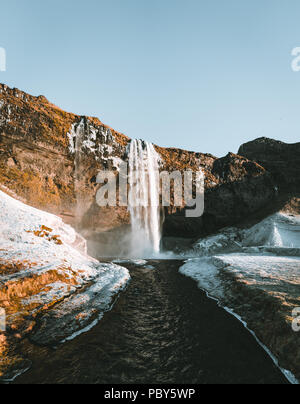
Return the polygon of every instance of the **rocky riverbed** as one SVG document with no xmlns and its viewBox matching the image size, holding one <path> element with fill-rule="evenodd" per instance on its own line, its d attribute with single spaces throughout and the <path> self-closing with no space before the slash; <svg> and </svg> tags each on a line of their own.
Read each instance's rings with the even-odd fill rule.
<svg viewBox="0 0 300 404">
<path fill-rule="evenodd" d="M 286 379 L 267 354 L 242 324 L 206 296 L 193 281 L 177 272 L 183 261 L 156 261 L 121 262 L 130 270 L 131 281 L 126 290 L 121 295 L 111 311 L 105 314 L 101 322 L 87 332 L 70 341 L 60 344 L 47 344 L 39 347 L 31 337 L 21 342 L 19 348 L 31 363 L 31 368 L 14 382 L 17 383 L 206 383 L 288 383 Z"/>
</svg>

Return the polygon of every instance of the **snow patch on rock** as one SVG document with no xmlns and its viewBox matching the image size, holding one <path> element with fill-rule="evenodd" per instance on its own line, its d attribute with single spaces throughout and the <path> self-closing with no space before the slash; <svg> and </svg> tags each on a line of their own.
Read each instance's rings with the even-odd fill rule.
<svg viewBox="0 0 300 404">
<path fill-rule="evenodd" d="M 300 251 L 300 216 L 290 215 L 288 214 L 278 213 L 267 218 L 249 229 L 240 229 L 232 227 L 224 229 L 214 235 L 202 239 L 194 244 L 194 251 L 200 255 L 207 256 L 221 253 L 238 252 L 269 252 L 283 254 L 286 249 L 287 255 L 298 255 Z"/>
<path fill-rule="evenodd" d="M 30 277 L 35 274 L 39 276 L 50 271 L 56 271 L 69 279 L 73 278 L 75 282 L 71 285 L 61 280 L 45 285 L 45 288 L 35 295 L 30 297 L 24 296 L 23 301 L 24 308 L 33 302 L 41 306 L 70 295 L 88 283 L 97 283 L 97 290 L 103 294 L 107 290 L 106 302 L 111 301 L 112 296 L 124 287 L 131 278 L 127 269 L 113 264 L 103 264 L 88 256 L 84 251 L 80 251 L 75 248 L 80 240 L 81 245 L 85 245 L 82 237 L 78 235 L 74 229 L 63 223 L 62 219 L 49 213 L 30 207 L 0 191 L 0 261 L 5 262 L 24 262 L 24 267 L 14 273 L 0 274 L 0 283 L 13 282 Z M 25 263 L 33 263 L 29 269 Z M 110 288 L 107 289 L 107 279 L 109 279 Z M 94 306 L 93 310 L 101 310 Z M 49 236 L 44 236 L 45 232 Z"/>
</svg>

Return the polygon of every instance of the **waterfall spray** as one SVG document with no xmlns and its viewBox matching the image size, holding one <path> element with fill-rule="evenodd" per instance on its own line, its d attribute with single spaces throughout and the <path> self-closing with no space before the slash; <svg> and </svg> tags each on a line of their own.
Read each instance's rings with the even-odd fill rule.
<svg viewBox="0 0 300 404">
<path fill-rule="evenodd" d="M 139 140 L 132 140 L 129 147 L 129 210 L 131 218 L 131 255 L 136 256 L 154 255 L 159 253 L 160 249 L 161 231 L 160 206 L 159 200 L 160 196 L 159 188 L 159 155 L 155 150 L 153 144 Z"/>
</svg>

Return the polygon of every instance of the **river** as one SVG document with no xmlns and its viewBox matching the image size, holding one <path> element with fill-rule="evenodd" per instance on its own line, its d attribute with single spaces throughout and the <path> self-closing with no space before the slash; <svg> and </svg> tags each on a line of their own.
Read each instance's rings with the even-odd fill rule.
<svg viewBox="0 0 300 404">
<path fill-rule="evenodd" d="M 32 362 L 32 368 L 14 381 L 17 383 L 135 383 L 139 384 L 166 383 L 197 383 L 201 384 L 220 383 L 287 383 L 285 378 L 269 357 L 243 325 L 209 298 L 199 289 L 194 281 L 180 274 L 178 270 L 183 261 L 148 261 L 146 265 L 138 265 L 129 262 L 124 264 L 130 271 L 132 279 L 126 291 L 122 293 L 112 308 L 97 325 L 88 332 L 57 347 L 39 347 L 28 341 L 23 342 L 22 350 Z"/>
</svg>

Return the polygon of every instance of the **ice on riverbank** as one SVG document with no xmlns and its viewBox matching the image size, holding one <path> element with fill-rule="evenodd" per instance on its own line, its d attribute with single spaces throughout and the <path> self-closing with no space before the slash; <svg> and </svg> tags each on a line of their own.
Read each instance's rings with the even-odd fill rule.
<svg viewBox="0 0 300 404">
<path fill-rule="evenodd" d="M 294 319 L 292 315 L 293 309 L 300 306 L 300 217 L 279 213 L 268 218 L 249 229 L 240 229 L 228 228 L 215 235 L 198 241 L 195 246 L 195 251 L 199 253 L 200 258 L 189 259 L 180 269 L 181 273 L 194 279 L 200 288 L 206 291 L 208 295 L 218 300 L 222 306 L 230 308 L 230 312 L 235 313 L 240 320 L 244 319 L 266 347 L 276 354 L 282 367 L 292 370 L 299 380 L 300 374 L 299 360 L 300 352 L 297 333 L 292 330 L 292 323 Z M 285 373 L 291 381 L 296 382 L 290 373 Z"/>
<path fill-rule="evenodd" d="M 212 268 L 222 269 L 242 280 L 245 284 L 254 286 L 270 291 L 272 287 L 280 289 L 281 294 L 285 294 L 290 296 L 299 297 L 300 287 L 300 257 L 298 257 L 300 249 L 300 216 L 279 213 L 269 217 L 261 222 L 248 229 L 227 228 L 215 235 L 202 239 L 195 244 L 195 251 L 198 251 L 200 256 L 204 256 L 202 260 L 197 259 L 188 261 L 184 271 L 202 283 L 206 287 L 212 284 L 211 278 L 215 279 L 218 271 Z M 201 263 L 201 271 L 197 263 Z M 210 279 L 209 285 L 206 283 Z"/>
<path fill-rule="evenodd" d="M 3 267 L 0 271 L 0 279 L 2 284 L 6 282 L 20 281 L 30 275 L 41 275 L 52 270 L 56 270 L 68 279 L 73 279 L 77 288 L 82 284 L 97 277 L 100 283 L 99 275 L 104 274 L 109 271 L 116 274 L 115 284 L 119 284 L 121 278 L 125 283 L 129 277 L 128 270 L 112 264 L 102 264 L 86 254 L 86 242 L 73 228 L 63 223 L 62 219 L 56 216 L 28 206 L 0 191 L 0 259 Z M 50 301 L 53 298 L 48 290 Z M 58 284 L 52 284 L 54 290 Z"/>
<path fill-rule="evenodd" d="M 281 255 L 285 254 L 290 255 L 300 256 L 300 216 L 278 213 L 267 218 L 249 229 L 241 229 L 232 227 L 223 229 L 218 233 L 200 240 L 194 244 L 194 248 L 195 252 L 202 256 L 207 256 L 221 253 L 240 252 L 248 252 L 252 253 L 269 252 Z"/>
<path fill-rule="evenodd" d="M 179 269 L 181 273 L 192 278 L 198 282 L 200 288 L 205 290 L 214 297 L 223 300 L 228 298 L 225 281 L 224 276 L 229 275 L 232 276 L 226 280 L 229 282 L 240 281 L 245 286 L 259 288 L 267 293 L 279 296 L 286 299 L 299 299 L 299 306 L 300 304 L 300 258 L 296 257 L 282 257 L 267 255 L 261 255 L 237 254 L 232 254 L 220 255 L 209 257 L 195 258 L 187 260 L 184 266 Z"/>
<path fill-rule="evenodd" d="M 127 269 L 114 264 L 103 264 L 86 255 L 86 242 L 74 229 L 67 225 L 58 217 L 28 206 L 0 191 L 0 307 L 5 309 L 7 329 L 9 333 L 9 338 L 18 338 L 31 333 L 35 328 L 35 335 L 41 335 L 41 340 L 46 341 L 45 336 L 35 325 L 36 318 L 41 317 L 44 329 L 52 329 L 52 340 L 65 339 L 85 328 L 102 315 L 104 311 L 108 310 L 118 292 L 124 288 L 131 277 Z M 0 364 L 0 375 L 5 371 L 1 367 L 3 359 Z M 6 346 L 8 337 L 4 333 L 5 344 Z"/>
<path fill-rule="evenodd" d="M 300 353 L 298 334 L 292 330 L 292 323 L 294 319 L 292 315 L 293 309 L 300 306 L 300 257 L 284 257 L 241 254 L 227 254 L 217 256 L 189 259 L 180 269 L 180 273 L 193 279 L 197 282 L 199 288 L 205 291 L 209 297 L 217 300 L 221 306 L 240 320 L 252 332 L 258 341 L 281 369 L 290 382 L 297 383 L 300 378 L 300 369 L 298 360 Z"/>
<path fill-rule="evenodd" d="M 289 215 L 281 213 L 276 214 L 271 216 L 249 229 L 242 232 L 242 242 L 243 246 L 262 246 L 284 248 L 300 248 L 300 216 Z"/>
</svg>

